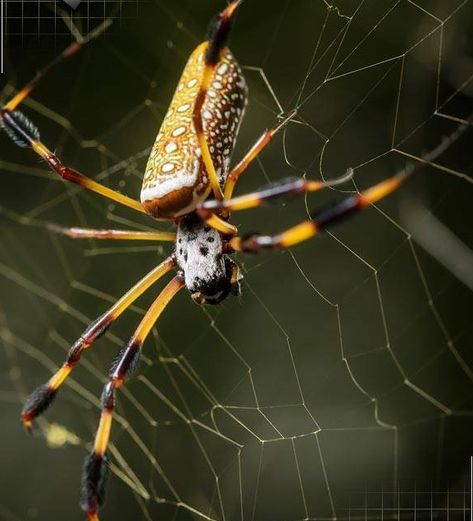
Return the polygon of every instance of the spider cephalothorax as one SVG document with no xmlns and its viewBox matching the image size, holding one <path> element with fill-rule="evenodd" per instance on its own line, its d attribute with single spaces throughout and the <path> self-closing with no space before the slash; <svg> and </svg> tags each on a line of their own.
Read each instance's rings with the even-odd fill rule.
<svg viewBox="0 0 473 521">
<path fill-rule="evenodd" d="M 179 221 L 176 242 L 176 258 L 178 267 L 181 271 L 187 288 L 190 292 L 193 299 L 200 304 L 218 304 L 230 294 L 239 295 L 241 275 L 237 265 L 225 252 L 225 243 L 221 235 L 218 231 L 206 224 L 195 214 L 191 214 Z"/>
</svg>

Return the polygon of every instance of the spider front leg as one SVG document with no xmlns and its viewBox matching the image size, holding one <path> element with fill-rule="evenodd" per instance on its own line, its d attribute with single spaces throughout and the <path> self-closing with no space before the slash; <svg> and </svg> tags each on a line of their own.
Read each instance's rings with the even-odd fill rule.
<svg viewBox="0 0 473 521">
<path fill-rule="evenodd" d="M 65 361 L 58 371 L 51 377 L 47 383 L 37 387 L 26 401 L 22 411 L 23 424 L 27 429 L 31 429 L 33 420 L 48 408 L 60 387 L 73 369 L 79 362 L 83 351 L 91 346 L 97 339 L 101 337 L 115 320 L 141 295 L 154 283 L 177 265 L 173 255 L 164 261 L 145 276 L 113 305 L 109 310 L 87 327 L 80 337 L 71 347 Z"/>
<path fill-rule="evenodd" d="M 65 180 L 84 187 L 118 203 L 131 208 L 140 212 L 145 213 L 141 203 L 133 199 L 107 187 L 62 164 L 58 156 L 51 151 L 41 142 L 39 131 L 35 125 L 22 113 L 19 111 L 10 112 L 5 106 L 0 112 L 0 121 L 1 125 L 7 134 L 15 143 L 21 147 L 29 147 L 48 164 L 52 171 L 56 173 Z"/>
<path fill-rule="evenodd" d="M 243 0 L 235 0 L 217 16 L 212 25 L 210 30 L 209 39 L 204 57 L 204 69 L 201 84 L 195 100 L 193 112 L 193 121 L 205 168 L 209 178 L 209 182 L 216 199 L 223 200 L 223 194 L 207 142 L 204 134 L 203 123 L 202 110 L 213 75 L 220 60 L 221 54 L 226 44 L 231 26 L 231 20 L 234 13 Z"/>
<path fill-rule="evenodd" d="M 305 221 L 275 236 L 268 236 L 256 233 L 245 237 L 233 237 L 228 242 L 228 246 L 235 251 L 242 252 L 257 253 L 264 249 L 277 249 L 290 247 L 308 239 L 332 225 L 358 212 L 385 197 L 397 189 L 408 176 L 407 172 L 403 171 L 363 192 L 348 198 L 331 208 L 313 216 L 310 220 Z"/>
<path fill-rule="evenodd" d="M 105 20 L 104 22 L 84 37 L 80 36 L 68 46 L 54 59 L 36 74 L 34 78 L 17 93 L 3 108 L 3 110 L 10 112 L 14 111 L 31 93 L 41 80 L 53 69 L 81 50 L 83 46 L 103 33 L 111 24 L 111 20 Z"/>
<path fill-rule="evenodd" d="M 104 22 L 94 31 L 85 37 L 71 44 L 55 59 L 46 66 L 22 89 L 8 102 L 0 110 L 0 125 L 11 139 L 20 147 L 29 147 L 48 164 L 51 169 L 65 180 L 77 184 L 102 195 L 118 203 L 144 213 L 141 203 L 103 185 L 64 165 L 58 157 L 41 142 L 38 128 L 21 112 L 16 109 L 31 93 L 41 80 L 55 67 L 79 51 L 85 43 L 95 38 L 109 26 L 110 22 Z"/>
<path fill-rule="evenodd" d="M 173 278 L 163 290 L 147 311 L 132 337 L 122 350 L 118 360 L 112 367 L 108 383 L 104 387 L 101 399 L 102 409 L 99 426 L 96 435 L 93 451 L 86 457 L 82 477 L 81 507 L 87 515 L 89 521 L 98 521 L 98 511 L 104 499 L 104 488 L 108 468 L 107 457 L 107 449 L 109 441 L 115 402 L 115 390 L 123 385 L 125 378 L 131 374 L 136 367 L 143 343 L 162 312 L 180 289 L 184 287 L 184 280 L 178 275 Z"/>
</svg>

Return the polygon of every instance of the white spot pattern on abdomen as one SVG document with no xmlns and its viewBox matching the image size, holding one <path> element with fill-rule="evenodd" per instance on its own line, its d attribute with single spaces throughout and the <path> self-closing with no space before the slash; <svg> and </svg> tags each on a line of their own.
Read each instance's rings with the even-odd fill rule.
<svg viewBox="0 0 473 521">
<path fill-rule="evenodd" d="M 192 118 L 194 105 L 204 70 L 204 54 L 206 46 L 205 41 L 191 55 L 183 73 L 148 160 L 141 191 L 141 201 L 156 201 L 181 188 L 194 187 L 194 198 L 195 204 L 208 193 L 208 176 L 203 164 Z M 206 138 L 214 165 L 222 186 L 228 173 L 229 159 L 232 152 L 247 100 L 247 88 L 240 67 L 229 50 L 225 49 L 216 70 L 202 108 L 204 134 Z M 193 209 L 186 206 L 186 213 Z"/>
</svg>

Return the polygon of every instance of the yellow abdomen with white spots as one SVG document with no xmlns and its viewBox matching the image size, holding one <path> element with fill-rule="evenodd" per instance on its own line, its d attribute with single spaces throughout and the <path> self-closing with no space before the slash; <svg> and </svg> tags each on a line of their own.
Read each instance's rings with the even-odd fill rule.
<svg viewBox="0 0 473 521">
<path fill-rule="evenodd" d="M 193 122 L 193 114 L 194 104 L 201 85 L 204 68 L 204 57 L 206 46 L 206 41 L 195 49 L 187 63 L 159 132 L 148 160 L 141 191 L 141 202 L 148 213 L 159 219 L 173 219 L 193 211 L 198 203 L 207 198 L 210 192 L 209 179 L 202 158 Z M 227 47 L 222 53 L 220 61 L 217 65 L 202 107 L 203 130 L 217 175 L 222 188 L 228 175 L 230 159 L 247 100 L 247 88 L 240 67 Z"/>
</svg>

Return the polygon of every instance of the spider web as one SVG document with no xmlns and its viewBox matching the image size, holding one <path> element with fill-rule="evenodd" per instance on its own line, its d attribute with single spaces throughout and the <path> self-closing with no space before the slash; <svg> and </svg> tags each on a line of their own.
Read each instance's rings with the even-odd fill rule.
<svg viewBox="0 0 473 521">
<path fill-rule="evenodd" d="M 323 235 L 287 251 L 239 257 L 245 277 L 242 295 L 214 308 L 197 308 L 183 291 L 167 309 L 145 345 L 141 368 L 119 393 L 111 447 L 112 472 L 102 519 L 316 520 L 335 519 L 466 519 L 470 499 L 468 478 L 472 428 L 471 275 L 471 130 L 467 131 L 392 196 Z M 248 0 L 240 11 L 232 36 L 232 48 L 244 68 L 251 99 L 234 160 L 283 115 L 297 108 L 297 114 L 244 175 L 237 189 L 240 194 L 289 176 L 331 179 L 354 167 L 354 181 L 323 193 L 232 216 L 241 231 L 275 232 L 306 218 L 308 208 L 323 207 L 385 178 L 421 158 L 467 121 L 472 111 L 472 0 L 395 1 L 349 0 L 332 3 L 322 0 L 259 2 Z M 70 345 L 89 322 L 171 251 L 167 245 L 70 240 L 47 231 L 44 223 L 153 230 L 154 222 L 54 178 L 32 155 L 15 147 L 2 135 L 0 166 L 3 181 L 0 205 L 0 329 L 3 470 L 0 480 L 2 519 L 83 519 L 77 505 L 80 470 L 97 426 L 100 395 L 110 364 L 159 289 L 153 288 L 87 353 L 38 427 L 35 440 L 23 436 L 17 415 L 27 394 L 62 362 Z M 44 81 L 24 108 L 42 130 L 43 139 L 71 166 L 130 195 L 137 196 L 147 156 L 188 53 L 202 39 L 207 22 L 223 3 L 161 0 L 121 6 L 121 17 L 105 34 Z M 4 100 L 67 43 L 69 36 L 9 38 L 7 48 L 7 71 L 1 91 Z M 79 8 L 75 23 L 85 30 L 83 5 Z"/>
</svg>

